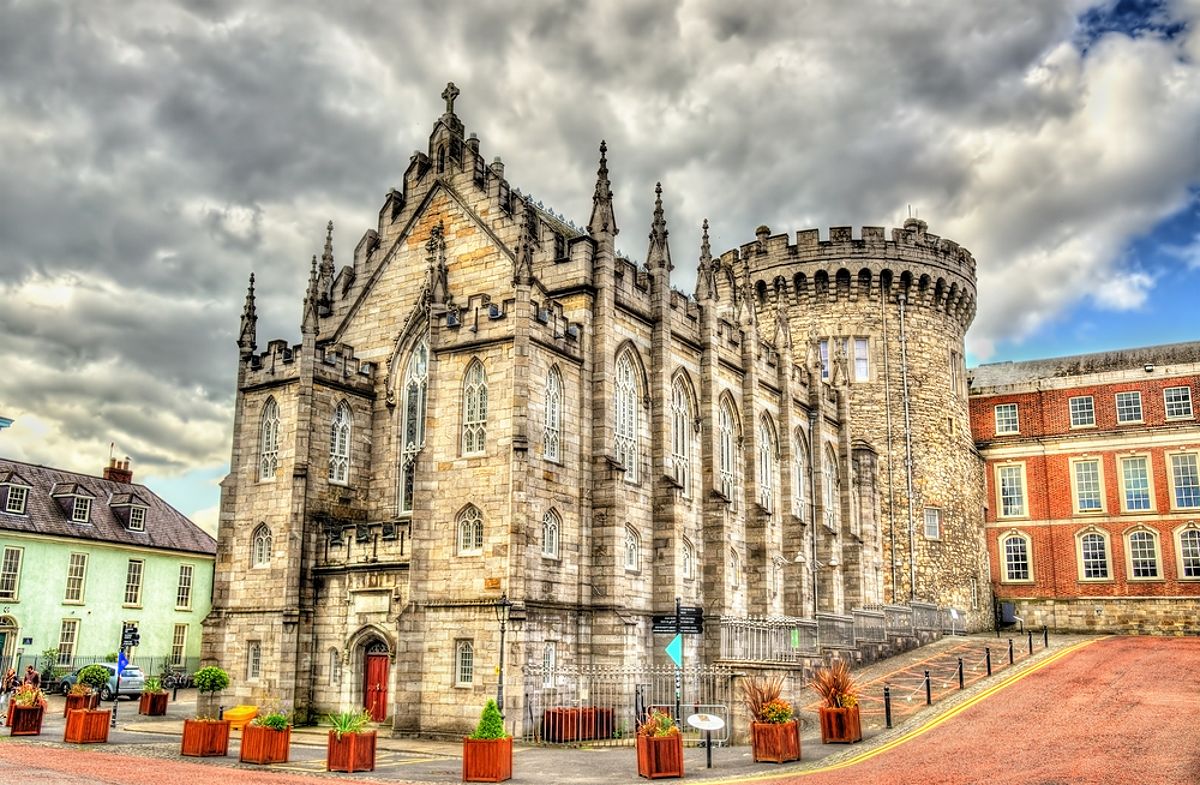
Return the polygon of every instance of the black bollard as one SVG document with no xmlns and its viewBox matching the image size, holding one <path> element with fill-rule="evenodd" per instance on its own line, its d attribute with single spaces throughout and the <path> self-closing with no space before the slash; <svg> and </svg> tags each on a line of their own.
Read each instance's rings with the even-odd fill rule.
<svg viewBox="0 0 1200 785">
<path fill-rule="evenodd" d="M 1010 665 L 1014 663 L 1013 639 L 1011 637 L 1008 641 L 1008 654 Z"/>
<path fill-rule="evenodd" d="M 1043 647 L 1048 649 L 1048 627 L 1044 625 L 1043 630 Z"/>
<path fill-rule="evenodd" d="M 963 660 L 960 656 L 957 661 L 958 669 L 958 686 L 961 691 L 964 687 L 964 671 Z"/>
<path fill-rule="evenodd" d="M 892 729 L 892 712 L 890 688 L 887 684 L 883 689 L 886 729 Z"/>
<path fill-rule="evenodd" d="M 177 698 L 179 686 L 178 679 L 174 683 L 172 697 L 172 703 L 177 702 Z"/>
<path fill-rule="evenodd" d="M 931 685 L 930 674 L 928 670 L 924 670 L 926 699 L 927 705 L 931 705 L 932 701 L 931 690 Z"/>
<path fill-rule="evenodd" d="M 988 676 L 992 676 L 992 665 L 990 652 L 990 648 L 985 647 L 986 672 Z"/>
<path fill-rule="evenodd" d="M 1033 653 L 1033 634 L 1031 629 L 1028 633 L 1028 652 L 1031 657 Z"/>
</svg>

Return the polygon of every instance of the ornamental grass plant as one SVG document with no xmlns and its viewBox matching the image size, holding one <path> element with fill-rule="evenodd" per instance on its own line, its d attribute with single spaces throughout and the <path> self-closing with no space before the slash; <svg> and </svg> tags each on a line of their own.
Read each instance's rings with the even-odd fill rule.
<svg viewBox="0 0 1200 785">
<path fill-rule="evenodd" d="M 819 668 L 814 675 L 809 685 L 820 697 L 827 708 L 850 708 L 857 705 L 860 688 L 851 676 L 847 662 L 838 660 L 828 667 Z"/>
<path fill-rule="evenodd" d="M 326 716 L 337 739 L 341 740 L 344 734 L 362 733 L 371 722 L 371 716 L 364 708 L 356 711 L 344 711 Z"/>
<path fill-rule="evenodd" d="M 761 676 L 755 675 L 747 677 L 740 682 L 740 688 L 744 702 L 754 721 L 763 723 L 772 722 L 785 722 L 791 719 L 792 710 L 790 704 L 780 698 L 785 677 L 781 675 L 771 676 Z M 787 718 L 779 720 L 768 719 L 765 710 L 767 706 L 777 702 L 783 704 L 787 710 Z M 776 706 L 771 710 L 771 717 L 779 716 L 780 707 Z"/>
</svg>

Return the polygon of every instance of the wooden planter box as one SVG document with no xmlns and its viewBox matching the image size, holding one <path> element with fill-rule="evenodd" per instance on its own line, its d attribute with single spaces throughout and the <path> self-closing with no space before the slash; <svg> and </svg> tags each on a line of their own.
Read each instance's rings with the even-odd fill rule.
<svg viewBox="0 0 1200 785">
<path fill-rule="evenodd" d="M 360 771 L 373 771 L 375 767 L 376 739 L 376 731 L 369 731 L 354 733 L 345 733 L 338 740 L 336 732 L 331 730 L 328 735 L 327 758 L 327 771 L 353 772 Z"/>
<path fill-rule="evenodd" d="M 152 693 L 144 692 L 140 695 L 138 712 L 140 715 L 155 716 L 165 716 L 169 694 L 165 692 Z"/>
<path fill-rule="evenodd" d="M 111 710 L 85 709 L 74 709 L 68 712 L 64 734 L 64 742 L 85 744 L 90 743 L 107 743 L 111 717 Z"/>
<path fill-rule="evenodd" d="M 276 730 L 262 725 L 248 725 L 244 728 L 239 759 L 242 762 L 260 764 L 284 763 L 288 762 L 291 730 L 290 726 L 282 730 Z"/>
<path fill-rule="evenodd" d="M 799 724 L 795 719 L 784 723 L 751 723 L 751 739 L 754 761 L 780 763 L 801 760 L 801 746 Z"/>
<path fill-rule="evenodd" d="M 21 707 L 10 703 L 9 712 L 7 719 L 11 736 L 17 736 L 40 735 L 41 727 L 44 714 L 44 707 L 40 706 Z"/>
<path fill-rule="evenodd" d="M 69 711 L 79 709 L 98 709 L 100 697 L 98 693 L 93 693 L 89 695 L 66 695 L 63 716 L 67 717 Z"/>
<path fill-rule="evenodd" d="M 858 706 L 846 708 L 833 708 L 821 707 L 819 711 L 822 739 L 822 743 L 852 743 L 861 741 L 862 737 L 860 710 Z"/>
<path fill-rule="evenodd" d="M 636 738 L 636 744 L 638 771 L 639 776 L 649 778 L 684 777 L 682 734 L 677 733 L 667 736 L 655 737 L 638 734 Z"/>
<path fill-rule="evenodd" d="M 230 725 L 228 721 L 189 719 L 185 719 L 182 739 L 181 754 L 185 756 L 202 757 L 225 756 L 228 752 Z"/>
<path fill-rule="evenodd" d="M 463 738 L 463 773 L 462 778 L 464 782 L 500 782 L 510 779 L 512 775 L 512 736 L 499 739 L 477 739 Z"/>
</svg>

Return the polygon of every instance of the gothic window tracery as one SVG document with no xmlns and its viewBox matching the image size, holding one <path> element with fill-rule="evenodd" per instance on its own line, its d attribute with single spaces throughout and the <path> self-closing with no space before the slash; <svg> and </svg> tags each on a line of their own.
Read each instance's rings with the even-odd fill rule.
<svg viewBox="0 0 1200 785">
<path fill-rule="evenodd" d="M 720 406 L 718 418 L 719 442 L 718 448 L 720 488 L 721 492 L 731 503 L 736 510 L 736 445 L 735 416 L 729 401 L 725 399 Z"/>
<path fill-rule="evenodd" d="M 543 447 L 544 457 L 548 460 L 557 462 L 561 461 L 561 429 L 562 407 L 562 378 L 557 368 L 552 368 L 547 377 L 545 391 L 545 403 L 543 437 Z"/>
<path fill-rule="evenodd" d="M 481 511 L 473 505 L 468 505 L 459 513 L 457 521 L 458 555 L 481 555 L 483 544 L 483 521 Z"/>
<path fill-rule="evenodd" d="M 638 462 L 639 458 L 638 443 L 639 414 L 638 409 L 638 391 L 634 363 L 628 351 L 619 356 L 616 367 L 614 448 L 617 460 L 624 466 L 624 475 L 627 482 L 636 483 L 638 478 Z"/>
<path fill-rule="evenodd" d="M 260 524 L 254 531 L 252 537 L 252 546 L 251 559 L 253 567 L 269 566 L 272 553 L 272 534 L 270 528 L 265 524 Z"/>
<path fill-rule="evenodd" d="M 691 425 L 693 418 L 691 399 L 685 379 L 681 376 L 675 379 L 672 388 L 672 425 L 671 440 L 674 477 L 681 487 L 683 496 L 690 496 L 692 472 Z"/>
<path fill-rule="evenodd" d="M 488 391 L 486 373 L 482 364 L 474 359 L 468 368 L 464 378 L 462 451 L 464 455 L 475 455 L 484 453 L 486 436 L 487 421 Z"/>
<path fill-rule="evenodd" d="M 806 520 L 805 508 L 807 479 L 806 460 L 807 451 L 799 430 L 797 430 L 793 448 L 793 485 L 792 508 L 793 515 L 801 519 Z"/>
<path fill-rule="evenodd" d="M 561 521 L 555 510 L 548 510 L 543 517 L 542 526 L 542 555 L 547 558 L 558 559 L 560 552 Z"/>
<path fill-rule="evenodd" d="M 403 380 L 403 404 L 401 429 L 402 439 L 401 472 L 399 494 L 399 512 L 404 513 L 412 512 L 416 472 L 416 459 L 425 442 L 425 421 L 428 378 L 428 343 L 423 337 L 413 349 Z"/>
<path fill-rule="evenodd" d="M 351 422 L 350 407 L 343 401 L 338 404 L 333 417 L 331 425 L 330 457 L 329 466 L 329 480 L 334 483 L 341 484 L 347 484 L 350 458 L 350 444 Z"/>
<path fill-rule="evenodd" d="M 635 530 L 627 525 L 625 530 L 624 549 L 624 566 L 627 571 L 635 572 L 640 569 L 640 537 Z"/>
<path fill-rule="evenodd" d="M 264 405 L 260 433 L 260 458 L 259 477 L 260 481 L 271 480 L 275 478 L 278 465 L 278 447 L 280 418 L 278 405 L 273 397 L 270 397 Z"/>
<path fill-rule="evenodd" d="M 827 528 L 834 531 L 839 529 L 841 514 L 841 481 L 836 452 L 829 448 L 826 452 L 826 459 L 823 467 L 824 485 L 824 522 Z"/>
<path fill-rule="evenodd" d="M 773 512 L 775 464 L 775 451 L 773 428 L 769 416 L 764 414 L 759 423 L 758 442 L 758 468 L 759 502 L 762 507 L 769 512 Z"/>
</svg>

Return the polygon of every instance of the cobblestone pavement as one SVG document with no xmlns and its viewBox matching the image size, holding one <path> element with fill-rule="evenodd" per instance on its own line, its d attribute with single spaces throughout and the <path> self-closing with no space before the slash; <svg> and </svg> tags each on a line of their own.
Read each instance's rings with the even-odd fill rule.
<svg viewBox="0 0 1200 785">
<path fill-rule="evenodd" d="M 850 746 L 822 745 L 807 711 L 802 762 L 780 766 L 753 763 L 745 746 L 714 750 L 714 768 L 705 769 L 704 749 L 686 750 L 686 778 L 718 782 L 773 781 L 960 784 L 983 782 L 1017 785 L 1073 785 L 1080 783 L 1200 783 L 1197 729 L 1200 725 L 1200 639 L 1110 638 L 1072 649 L 1086 639 L 1051 636 L 1049 650 L 1035 645 L 1035 656 L 1021 658 L 1008 670 L 1007 640 L 977 636 L 948 639 L 857 673 L 868 694 L 888 682 L 895 694 L 932 670 L 936 705 L 925 708 L 923 686 L 908 708 L 895 713 L 897 728 L 883 730 L 881 714 L 867 723 L 864 743 Z M 376 772 L 350 776 L 324 774 L 324 730 L 296 729 L 289 764 L 267 767 L 243 766 L 237 762 L 238 734 L 234 734 L 229 757 L 221 759 L 180 759 L 178 733 L 193 704 L 186 699 L 172 705 L 167 718 L 137 718 L 135 703 L 121 703 L 118 728 L 108 744 L 84 748 L 62 744 L 61 698 L 49 710 L 42 737 L 20 739 L 0 736 L 0 767 L 19 776 L 0 780 L 17 783 L 120 783 L 129 785 L 206 782 L 290 785 L 324 777 L 346 781 L 446 783 L 460 781 L 460 743 L 381 738 Z M 638 783 L 632 750 L 625 748 L 570 749 L 518 747 L 512 783 Z M 1003 666 L 992 678 L 965 678 L 966 690 L 957 690 L 957 658 L 962 655 L 965 665 L 987 645 L 1003 650 Z"/>
</svg>

